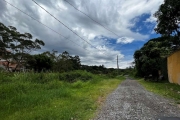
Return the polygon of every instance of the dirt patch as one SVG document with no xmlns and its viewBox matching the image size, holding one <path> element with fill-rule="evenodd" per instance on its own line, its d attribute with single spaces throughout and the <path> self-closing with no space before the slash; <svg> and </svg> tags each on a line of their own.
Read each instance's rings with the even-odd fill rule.
<svg viewBox="0 0 180 120">
<path fill-rule="evenodd" d="M 97 101 L 98 105 L 102 105 L 105 99 L 103 97 L 99 97 Z"/>
</svg>

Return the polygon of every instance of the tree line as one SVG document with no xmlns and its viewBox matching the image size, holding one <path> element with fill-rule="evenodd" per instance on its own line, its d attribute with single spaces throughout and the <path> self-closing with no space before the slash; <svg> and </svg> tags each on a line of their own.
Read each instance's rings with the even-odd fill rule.
<svg viewBox="0 0 180 120">
<path fill-rule="evenodd" d="M 116 69 L 111 68 L 109 69 L 107 68 L 103 65 L 96 66 L 95 64 L 94 66 L 82 65 L 81 62 L 80 57 L 77 55 L 73 56 L 71 55 L 66 51 L 60 53 L 56 50 L 48 51 L 38 54 L 32 55 L 31 52 L 41 49 L 41 47 L 45 45 L 46 44 L 42 41 L 44 40 L 34 39 L 33 41 L 33 36 L 29 33 L 20 33 L 15 27 L 11 26 L 6 26 L 2 23 L 0 23 L 0 60 L 4 59 L 5 60 L 4 64 L 7 71 L 11 71 L 10 68 L 11 64 L 16 64 L 15 69 L 14 67 L 13 71 L 21 71 L 22 68 L 26 70 L 32 70 L 38 72 L 46 71 L 59 72 L 66 72 L 74 70 L 85 70 L 89 72 L 91 72 L 95 74 L 112 74 L 112 76 L 116 75 Z"/>
<path fill-rule="evenodd" d="M 58 54 L 58 52 L 53 50 L 54 51 L 50 52 L 48 51 L 41 54 L 36 55 L 32 55 L 30 59 L 27 62 L 27 68 L 30 69 L 34 69 L 32 70 L 40 72 L 43 71 L 47 71 L 62 72 L 66 72 L 74 70 L 79 70 L 81 66 L 81 64 L 80 57 L 77 55 L 73 56 L 69 55 L 70 54 L 66 51 L 62 52 L 64 53 Z"/>
<path fill-rule="evenodd" d="M 15 27 L 11 26 L 6 27 L 3 23 L 0 23 L 0 58 L 5 60 L 4 63 L 5 67 L 7 71 L 10 71 L 10 64 L 16 64 L 15 68 L 12 70 L 16 71 L 23 67 L 30 70 L 32 69 L 39 72 L 44 70 L 45 71 L 49 70 L 62 72 L 62 71 L 66 72 L 67 71 L 80 69 L 81 62 L 79 56 L 70 56 L 68 52 L 66 51 L 61 54 L 58 54 L 58 52 L 54 50 L 51 52 L 48 51 L 40 54 L 36 54 L 34 55 L 30 54 L 31 52 L 40 49 L 42 49 L 40 48 L 46 44 L 41 40 L 37 39 L 33 40 L 33 36 L 29 33 L 20 33 Z"/>
<path fill-rule="evenodd" d="M 150 40 L 146 43 L 144 45 L 141 49 L 135 51 L 134 56 L 136 72 L 136 75 L 142 77 L 151 75 L 153 79 L 158 79 L 162 74 L 167 80 L 167 57 L 172 53 L 180 49 L 180 1 L 178 0 L 164 0 L 164 2 L 159 8 L 159 9 L 154 15 L 157 19 L 157 26 L 155 29 L 156 33 L 162 34 L 161 35 L 161 37 L 152 39 Z"/>
<path fill-rule="evenodd" d="M 0 37 L 1 35 L 0 43 L 0 55 L 2 60 L 2 57 L 6 61 L 4 65 L 5 65 L 8 71 L 9 71 L 9 65 L 12 63 L 16 63 L 16 67 L 13 69 L 16 70 L 20 67 L 26 64 L 26 62 L 30 56 L 30 52 L 31 52 L 35 50 L 41 49 L 41 46 L 43 46 L 46 44 L 41 40 L 37 39 L 33 40 L 33 36 L 29 33 L 22 33 L 18 32 L 16 28 L 12 26 L 10 26 L 6 27 L 3 23 L 0 23 Z"/>
</svg>

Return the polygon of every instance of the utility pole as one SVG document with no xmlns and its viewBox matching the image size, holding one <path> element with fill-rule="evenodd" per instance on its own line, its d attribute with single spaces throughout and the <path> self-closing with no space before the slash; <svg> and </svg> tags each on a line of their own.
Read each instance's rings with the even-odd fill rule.
<svg viewBox="0 0 180 120">
<path fill-rule="evenodd" d="M 119 69 L 118 58 L 118 54 L 117 56 L 117 75 L 119 74 L 118 71 L 119 73 Z"/>
</svg>

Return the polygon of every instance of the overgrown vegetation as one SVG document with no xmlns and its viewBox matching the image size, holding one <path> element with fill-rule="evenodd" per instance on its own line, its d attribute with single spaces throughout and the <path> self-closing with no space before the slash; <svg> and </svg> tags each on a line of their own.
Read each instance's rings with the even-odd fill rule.
<svg viewBox="0 0 180 120">
<path fill-rule="evenodd" d="M 180 34 L 179 27 L 180 15 L 179 8 L 180 4 L 179 0 L 172 1 L 170 0 L 165 0 L 164 4 L 161 5 L 159 9 L 155 14 L 158 24 L 155 30 L 156 32 L 161 34 L 162 37 L 150 40 L 139 50 L 134 53 L 135 65 L 136 70 L 133 67 L 122 70 L 118 70 L 113 68 L 107 69 L 104 65 L 96 66 L 81 65 L 81 61 L 79 55 L 72 56 L 66 51 L 60 53 L 54 50 L 52 52 L 48 51 L 37 55 L 31 55 L 30 52 L 39 49 L 46 44 L 41 40 L 36 39 L 32 41 L 33 37 L 30 33 L 19 33 L 16 28 L 12 26 L 7 27 L 2 23 L 0 23 L 0 57 L 3 61 L 0 70 L 0 118 L 6 120 L 27 120 L 38 119 L 77 120 L 84 120 L 93 118 L 98 107 L 104 100 L 109 92 L 110 93 L 124 78 L 121 76 L 117 76 L 120 74 L 133 76 L 135 74 L 142 77 L 152 75 L 154 80 L 158 78 L 160 70 L 164 77 L 167 76 L 166 62 L 166 58 L 168 55 L 176 50 L 180 49 Z M 149 90 L 156 93 L 175 99 L 180 104 L 180 89 L 178 85 L 167 83 L 155 83 L 148 81 L 139 80 L 139 82 Z M 24 69 L 30 72 L 24 73 L 11 73 L 6 71 L 20 71 Z M 11 70 L 10 69 L 10 65 L 15 65 L 15 67 Z"/>
<path fill-rule="evenodd" d="M 139 82 L 139 83 L 143 85 L 146 89 L 157 94 L 159 94 L 166 97 L 171 98 L 175 100 L 176 100 L 177 103 L 180 104 L 180 89 L 179 85 L 166 82 L 155 82 L 157 83 L 150 81 L 145 81 L 142 79 L 141 79 L 137 81 Z M 155 102 L 157 102 L 156 100 Z"/>
<path fill-rule="evenodd" d="M 3 120 L 20 120 L 45 119 L 68 120 L 76 119 L 81 120 L 86 120 L 94 117 L 96 111 L 99 106 L 105 99 L 108 94 L 117 87 L 118 84 L 124 79 L 122 76 L 112 79 L 103 75 L 94 75 L 90 73 L 82 71 L 74 71 L 76 72 L 62 73 L 63 74 L 57 73 L 10 73 L 0 72 L 0 109 L 0 118 Z M 74 80 L 69 82 L 69 79 Z"/>
<path fill-rule="evenodd" d="M 6 27 L 3 23 L 0 22 L 0 59 L 4 58 L 3 59 L 5 60 L 4 65 L 6 68 L 6 70 L 11 71 L 9 66 L 15 63 L 17 63 L 14 65 L 16 65 L 13 69 L 14 71 L 19 70 L 26 64 L 26 60 L 30 57 L 30 52 L 32 52 L 34 50 L 41 49 L 41 46 L 44 46 L 45 44 L 43 41 L 38 39 L 33 40 L 32 41 L 33 37 L 30 33 L 25 33 L 23 34 L 17 31 L 17 30 L 15 27 L 11 26 Z"/>
<path fill-rule="evenodd" d="M 180 49 L 180 16 L 180 11 L 179 7 L 180 5 L 180 1 L 178 0 L 173 0 L 175 1 L 169 0 L 164 0 L 164 2 L 155 13 L 154 15 L 157 19 L 157 25 L 154 31 L 161 35 L 161 37 L 149 40 L 140 50 L 136 50 L 134 54 L 135 63 L 135 67 L 137 71 L 137 76 L 139 76 L 143 77 L 151 75 L 153 79 L 157 79 L 163 75 L 167 80 L 167 65 L 166 58 L 172 53 Z M 161 76 L 160 74 L 161 71 Z"/>
<path fill-rule="evenodd" d="M 144 46 L 139 50 L 135 51 L 134 55 L 135 63 L 135 67 L 137 71 L 137 74 L 135 75 L 142 77 L 151 75 L 152 77 L 152 79 L 158 80 L 161 75 L 163 75 L 166 80 L 167 78 L 167 62 L 166 58 L 172 51 L 171 52 L 171 47 L 169 39 L 169 37 L 161 37 L 159 38 L 149 40 L 146 44 L 145 42 Z"/>
<path fill-rule="evenodd" d="M 71 82 L 75 82 L 79 80 L 83 81 L 87 81 L 92 79 L 93 77 L 92 78 L 93 75 L 92 74 L 87 72 L 83 72 L 83 73 L 82 75 L 82 71 L 70 71 L 72 72 L 67 72 L 60 74 L 59 75 L 59 80 L 61 80 Z"/>
<path fill-rule="evenodd" d="M 171 42 L 171 43 L 173 50 L 177 50 L 180 49 L 180 10 L 179 5 L 180 7 L 180 1 L 178 0 L 164 0 L 164 3 L 161 5 L 160 6 L 158 11 L 156 11 L 154 15 L 157 19 L 157 25 L 155 29 L 155 31 L 163 36 L 168 36 L 166 37 L 172 36 L 176 39 L 173 39 Z"/>
</svg>

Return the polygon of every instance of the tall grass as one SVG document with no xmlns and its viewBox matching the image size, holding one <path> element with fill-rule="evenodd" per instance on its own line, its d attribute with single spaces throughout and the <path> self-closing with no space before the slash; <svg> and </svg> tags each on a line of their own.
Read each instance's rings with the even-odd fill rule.
<svg viewBox="0 0 180 120">
<path fill-rule="evenodd" d="M 159 82 L 145 81 L 141 79 L 137 81 L 141 82 L 139 83 L 141 84 L 148 90 L 157 94 L 159 94 L 166 97 L 174 99 L 179 105 L 180 103 L 180 87 L 179 85 L 166 82 Z"/>
<path fill-rule="evenodd" d="M 45 119 L 50 120 L 48 119 L 57 120 L 71 120 L 75 119 L 82 120 L 87 120 L 91 118 L 95 115 L 97 109 L 101 104 L 109 93 L 116 88 L 118 84 L 122 81 L 123 78 L 110 79 L 105 76 L 100 76 L 94 75 L 90 73 L 82 71 L 75 71 L 73 72 L 60 74 L 58 73 L 15 73 L 11 74 L 2 72 L 0 72 L 0 118 L 3 120 L 24 120 Z M 66 77 L 68 73 L 69 77 Z M 69 81 L 68 79 L 72 79 Z"/>
</svg>

